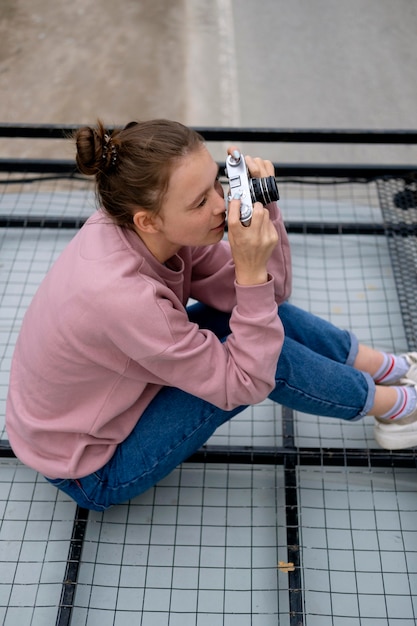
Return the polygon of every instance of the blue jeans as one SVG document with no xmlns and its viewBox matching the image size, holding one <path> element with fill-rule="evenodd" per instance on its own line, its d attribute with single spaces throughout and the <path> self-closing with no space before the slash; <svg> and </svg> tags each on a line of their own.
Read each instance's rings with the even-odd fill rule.
<svg viewBox="0 0 417 626">
<path fill-rule="evenodd" d="M 241 406 L 231 411 L 224 411 L 209 403 L 175 388 L 167 387 L 161 390 L 141 416 L 132 432 L 118 447 L 114 455 L 105 466 L 88 476 L 76 480 L 66 479 L 48 480 L 73 498 L 80 506 L 95 510 L 103 510 L 113 505 L 124 502 L 142 493 L 157 483 L 204 444 L 219 426 L 244 410 L 247 406 Z M 347 331 L 341 330 L 326 321 L 285 302 L 278 309 L 285 331 L 285 339 L 276 372 L 276 386 L 269 396 L 273 401 L 301 412 L 350 420 L 359 419 L 368 413 L 374 402 L 375 384 L 370 376 L 352 368 L 358 347 L 357 338 Z M 210 328 L 221 340 L 229 334 L 229 315 L 216 311 L 198 303 L 188 308 L 189 318 L 204 328 Z"/>
</svg>

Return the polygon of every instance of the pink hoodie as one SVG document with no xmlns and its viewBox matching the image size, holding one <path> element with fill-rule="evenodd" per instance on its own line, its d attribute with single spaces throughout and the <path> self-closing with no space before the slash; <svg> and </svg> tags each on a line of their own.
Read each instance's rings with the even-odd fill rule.
<svg viewBox="0 0 417 626">
<path fill-rule="evenodd" d="M 244 287 L 236 284 L 229 245 L 224 241 L 212 246 L 181 249 L 167 267 L 158 262 L 134 232 L 115 226 L 100 210 L 89 219 L 59 257 L 41 284 L 25 316 L 13 357 L 6 413 L 7 432 L 14 452 L 23 463 L 51 478 L 76 478 L 88 475 L 103 466 L 114 453 L 116 446 L 127 437 L 148 405 L 163 386 L 177 387 L 226 410 L 263 401 L 274 387 L 274 377 L 284 335 L 276 306 L 289 296 L 291 281 L 290 249 L 277 205 L 268 206 L 281 237 L 269 265 L 270 280 L 266 284 Z M 223 344 L 211 331 L 202 330 L 188 320 L 185 307 L 190 297 L 223 311 L 231 311 L 231 334 Z"/>
</svg>

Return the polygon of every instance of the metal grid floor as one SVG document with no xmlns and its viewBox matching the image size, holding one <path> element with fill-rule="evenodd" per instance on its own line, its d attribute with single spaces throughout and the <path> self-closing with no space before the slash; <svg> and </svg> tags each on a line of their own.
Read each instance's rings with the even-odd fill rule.
<svg viewBox="0 0 417 626">
<path fill-rule="evenodd" d="M 91 187 L 83 180 L 13 175 L 0 182 L 1 257 L 0 274 L 0 335 L 1 339 L 0 402 L 1 459 L 0 480 L 0 620 L 3 625 L 132 626 L 249 626 L 296 625 L 379 626 L 417 623 L 417 506 L 414 450 L 392 454 L 375 449 L 371 417 L 352 424 L 295 413 L 267 402 L 250 408 L 219 429 L 202 451 L 141 497 L 101 514 L 81 510 L 41 478 L 9 455 L 4 427 L 4 409 L 11 355 L 24 312 L 44 273 L 95 205 Z M 293 179 L 280 182 L 281 205 L 289 230 L 293 253 L 294 283 L 292 302 L 356 332 L 360 340 L 394 352 L 415 348 L 415 282 L 416 226 L 411 187 L 401 179 L 365 181 Z"/>
</svg>

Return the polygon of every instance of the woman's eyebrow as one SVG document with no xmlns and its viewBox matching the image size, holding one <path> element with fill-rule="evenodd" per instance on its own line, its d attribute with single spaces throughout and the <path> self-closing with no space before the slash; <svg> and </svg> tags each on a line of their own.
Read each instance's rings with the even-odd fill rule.
<svg viewBox="0 0 417 626">
<path fill-rule="evenodd" d="M 202 197 L 206 195 L 213 185 L 211 183 L 208 187 L 200 192 L 193 202 L 188 205 L 190 209 L 191 208 L 199 204 L 200 201 Z M 213 183 L 217 180 L 218 176 L 218 171 L 216 168 L 216 173 L 214 178 Z"/>
</svg>

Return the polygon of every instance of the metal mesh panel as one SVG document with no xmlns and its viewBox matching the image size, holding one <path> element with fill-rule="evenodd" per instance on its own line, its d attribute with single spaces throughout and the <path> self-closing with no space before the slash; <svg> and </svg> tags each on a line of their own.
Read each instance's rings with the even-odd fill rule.
<svg viewBox="0 0 417 626">
<path fill-rule="evenodd" d="M 2 520 L 0 530 L 0 613 L 4 626 L 57 624 L 82 626 L 138 624 L 145 626 L 177 625 L 268 626 L 273 622 L 293 626 L 415 624 L 416 561 L 415 451 L 392 453 L 375 449 L 370 418 L 354 424 L 297 414 L 267 402 L 249 409 L 217 431 L 205 449 L 146 494 L 125 505 L 99 515 L 80 510 L 40 477 L 13 459 L 3 458 L 0 476 Z M 363 179 L 293 178 L 279 181 L 282 209 L 289 229 L 294 261 L 293 302 L 356 332 L 362 340 L 396 352 L 416 347 L 416 260 L 414 182 L 406 179 Z M 0 274 L 2 366 L 0 384 L 1 415 L 3 419 L 11 354 L 24 311 L 45 272 L 94 207 L 93 187 L 82 178 L 5 173 L 0 182 L 1 258 Z M 2 422 L 2 456 L 10 455 Z"/>
</svg>

